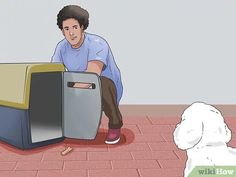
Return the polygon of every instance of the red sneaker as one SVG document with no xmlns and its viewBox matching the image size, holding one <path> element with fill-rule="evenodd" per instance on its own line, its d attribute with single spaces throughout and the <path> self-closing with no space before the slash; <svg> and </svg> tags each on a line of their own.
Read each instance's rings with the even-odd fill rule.
<svg viewBox="0 0 236 177">
<path fill-rule="evenodd" d="M 108 132 L 105 142 L 107 144 L 115 144 L 119 142 L 120 138 L 120 129 L 109 129 Z"/>
</svg>

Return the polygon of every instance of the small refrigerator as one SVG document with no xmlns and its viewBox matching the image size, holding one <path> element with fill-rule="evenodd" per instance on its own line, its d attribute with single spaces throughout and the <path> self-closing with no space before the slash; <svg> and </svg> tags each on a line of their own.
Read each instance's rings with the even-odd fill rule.
<svg viewBox="0 0 236 177">
<path fill-rule="evenodd" d="M 62 64 L 46 63 L 22 63 L 18 64 L 0 64 L 0 80 L 3 85 L 0 89 L 0 140 L 1 140 L 21 149 L 28 149 L 51 144 L 62 141 L 66 137 L 70 138 L 91 140 L 95 138 L 100 124 L 102 112 L 101 95 L 101 83 L 98 75 L 91 73 L 67 72 Z M 90 86 L 85 88 L 72 87 L 76 83 L 88 84 Z"/>
</svg>

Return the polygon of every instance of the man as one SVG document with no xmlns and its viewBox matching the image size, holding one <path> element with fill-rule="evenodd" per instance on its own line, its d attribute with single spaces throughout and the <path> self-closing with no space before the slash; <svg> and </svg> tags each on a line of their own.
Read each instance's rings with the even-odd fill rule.
<svg viewBox="0 0 236 177">
<path fill-rule="evenodd" d="M 115 62 L 110 48 L 107 42 L 102 38 L 96 35 L 85 32 L 88 26 L 89 22 L 89 13 L 84 9 L 79 6 L 73 5 L 69 5 L 62 8 L 59 12 L 57 16 L 57 24 L 65 38 L 59 42 L 55 50 L 54 54 L 52 58 L 52 62 L 59 62 L 64 64 L 68 71 L 92 72 L 97 74 L 100 76 L 102 93 L 102 108 L 109 120 L 108 128 L 109 128 L 105 143 L 110 144 L 116 144 L 120 139 L 120 130 L 123 124 L 122 117 L 118 107 L 122 95 L 123 89 L 120 72 Z M 83 85 L 80 83 L 76 83 L 73 87 L 90 87 L 87 84 Z"/>
</svg>

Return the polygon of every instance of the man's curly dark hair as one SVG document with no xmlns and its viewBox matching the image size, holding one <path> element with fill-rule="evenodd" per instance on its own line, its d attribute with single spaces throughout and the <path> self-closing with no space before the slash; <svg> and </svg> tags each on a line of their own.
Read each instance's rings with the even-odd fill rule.
<svg viewBox="0 0 236 177">
<path fill-rule="evenodd" d="M 84 9 L 79 6 L 75 5 L 70 5 L 63 7 L 59 12 L 57 16 L 57 23 L 58 27 L 62 30 L 63 29 L 62 22 L 68 19 L 73 18 L 77 20 L 79 23 L 81 28 L 83 25 L 83 29 L 86 30 L 89 24 L 89 15 L 88 11 Z"/>
</svg>

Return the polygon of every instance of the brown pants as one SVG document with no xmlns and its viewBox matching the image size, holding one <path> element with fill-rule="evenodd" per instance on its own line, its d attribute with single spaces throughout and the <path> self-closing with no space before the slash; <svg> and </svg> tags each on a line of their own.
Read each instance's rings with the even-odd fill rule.
<svg viewBox="0 0 236 177">
<path fill-rule="evenodd" d="M 123 123 L 121 114 L 118 106 L 117 99 L 116 89 L 115 85 L 113 81 L 103 76 L 100 76 L 102 92 L 102 108 L 106 116 L 108 117 L 109 121 L 108 127 L 112 129 L 117 129 L 122 127 Z"/>
</svg>

